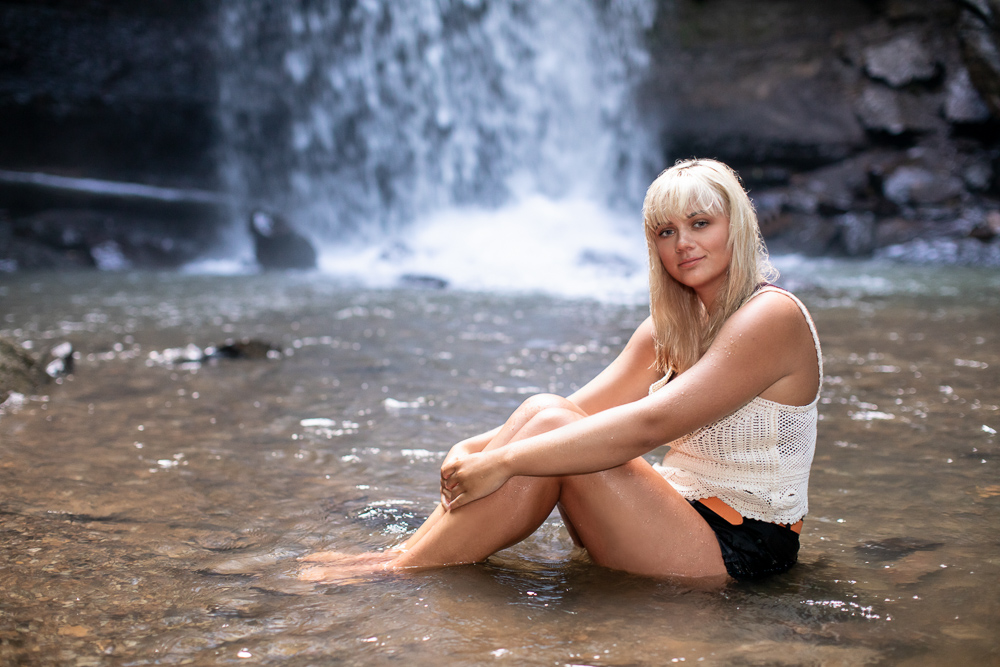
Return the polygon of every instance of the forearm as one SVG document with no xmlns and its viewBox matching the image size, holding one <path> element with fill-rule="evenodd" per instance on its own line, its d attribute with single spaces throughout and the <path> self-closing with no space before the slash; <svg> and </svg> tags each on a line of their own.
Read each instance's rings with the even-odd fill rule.
<svg viewBox="0 0 1000 667">
<path fill-rule="evenodd" d="M 615 467 L 651 451 L 664 442 L 656 437 L 659 424 L 651 419 L 647 411 L 633 403 L 609 409 L 548 432 L 512 443 L 491 453 L 497 457 L 497 463 L 512 475 L 549 476 L 591 473 Z"/>
<path fill-rule="evenodd" d="M 492 440 L 499 433 L 502 426 L 499 426 L 491 430 L 471 437 L 461 441 L 454 446 L 453 449 L 458 448 L 464 453 L 480 453 Z"/>
</svg>

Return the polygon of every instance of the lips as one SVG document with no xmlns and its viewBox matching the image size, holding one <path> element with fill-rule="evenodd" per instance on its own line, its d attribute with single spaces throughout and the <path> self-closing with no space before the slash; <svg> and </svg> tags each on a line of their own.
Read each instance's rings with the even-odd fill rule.
<svg viewBox="0 0 1000 667">
<path fill-rule="evenodd" d="M 694 258 L 687 259 L 678 263 L 678 268 L 686 269 L 687 268 L 691 268 L 699 263 L 705 257 L 696 257 Z"/>
</svg>

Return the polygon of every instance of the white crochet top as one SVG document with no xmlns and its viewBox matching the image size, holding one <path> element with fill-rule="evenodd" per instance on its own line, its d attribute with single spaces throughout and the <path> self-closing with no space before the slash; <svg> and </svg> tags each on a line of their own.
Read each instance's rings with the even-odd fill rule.
<svg viewBox="0 0 1000 667">
<path fill-rule="evenodd" d="M 669 443 L 670 448 L 661 465 L 653 466 L 685 499 L 694 500 L 716 496 L 746 518 L 792 525 L 808 513 L 807 492 L 810 467 L 816 447 L 819 390 L 812 402 L 804 406 L 791 406 L 756 397 L 732 414 Z M 772 286 L 764 286 L 750 297 L 767 292 L 777 292 L 791 298 L 798 306 L 807 320 L 816 348 L 820 386 L 823 378 L 822 355 L 815 326 L 805 306 L 791 293 Z M 650 393 L 660 389 L 669 379 L 670 373 L 650 387 Z"/>
</svg>

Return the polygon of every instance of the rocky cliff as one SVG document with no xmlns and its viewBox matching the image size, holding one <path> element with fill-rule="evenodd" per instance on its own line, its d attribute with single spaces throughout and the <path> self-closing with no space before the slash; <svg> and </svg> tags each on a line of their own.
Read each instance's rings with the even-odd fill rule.
<svg viewBox="0 0 1000 667">
<path fill-rule="evenodd" d="M 822 3 L 796 1 L 682 0 L 663 3 L 651 35 L 654 67 L 642 101 L 647 112 L 660 123 L 667 162 L 692 155 L 717 157 L 737 167 L 752 191 L 770 247 L 783 251 L 860 256 L 875 254 L 909 260 L 1000 265 L 1000 145 L 1000 1 L 899 0 Z"/>
<path fill-rule="evenodd" d="M 647 39 L 652 64 L 636 100 L 648 122 L 659 128 L 664 165 L 692 155 L 720 158 L 738 169 L 752 191 L 771 249 L 821 255 L 884 256 L 907 260 L 1000 265 L 1000 0 L 843 0 L 834 4 L 793 0 L 660 0 Z M 0 0 L 0 271 L 73 266 L 177 266 L 206 251 L 230 218 L 221 176 L 219 116 L 220 8 L 210 0 L 131 2 L 124 0 Z M 40 174 L 76 180 L 30 181 L 23 174 Z"/>
</svg>

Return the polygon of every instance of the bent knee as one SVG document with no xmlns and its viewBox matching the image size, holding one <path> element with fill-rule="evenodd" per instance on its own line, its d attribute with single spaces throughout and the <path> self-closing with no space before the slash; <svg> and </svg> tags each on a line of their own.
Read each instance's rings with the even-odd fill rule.
<svg viewBox="0 0 1000 667">
<path fill-rule="evenodd" d="M 561 396 L 549 393 L 542 393 L 531 396 L 521 404 L 521 409 L 527 411 L 532 417 L 544 411 L 554 409 L 566 410 L 577 413 L 582 416 L 585 414 L 576 404 Z"/>
<path fill-rule="evenodd" d="M 550 407 L 541 410 L 532 416 L 526 425 L 529 433 L 534 434 L 547 432 L 561 427 L 578 420 L 584 416 L 575 410 L 563 407 Z"/>
</svg>

